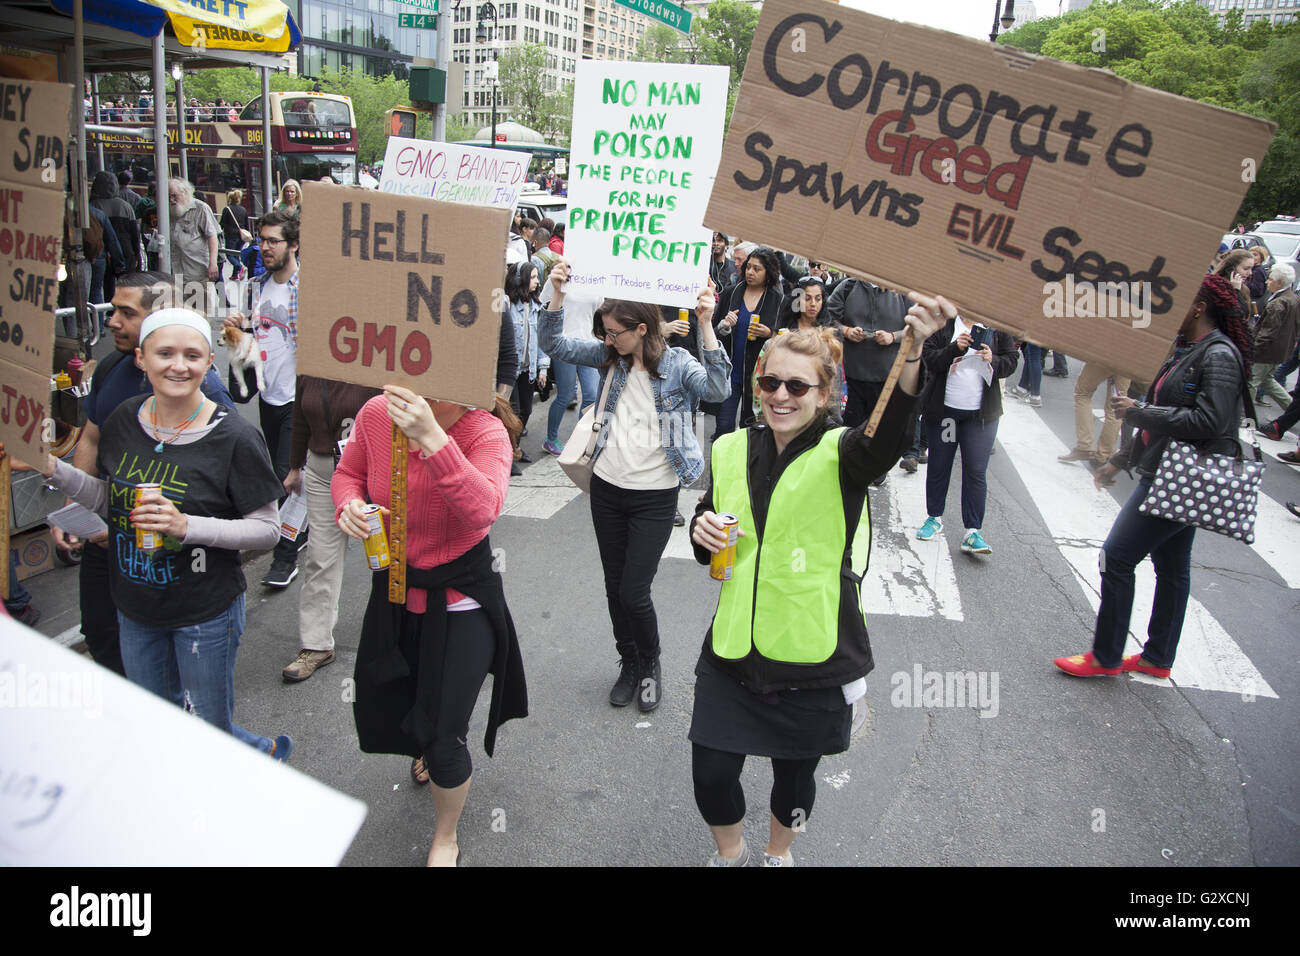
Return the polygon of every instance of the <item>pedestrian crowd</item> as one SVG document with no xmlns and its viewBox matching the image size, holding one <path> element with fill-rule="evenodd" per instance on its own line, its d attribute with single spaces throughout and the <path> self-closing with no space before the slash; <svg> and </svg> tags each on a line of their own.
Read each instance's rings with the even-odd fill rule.
<svg viewBox="0 0 1300 956">
<path fill-rule="evenodd" d="M 690 735 L 694 799 L 715 844 L 710 866 L 747 865 L 741 773 L 747 756 L 769 758 L 773 772 L 765 865 L 792 866 L 791 844 L 813 810 L 817 762 L 847 749 L 873 664 L 854 552 L 871 542 L 870 492 L 897 466 L 908 475 L 925 465 L 926 519 L 915 536 L 941 542 L 949 483 L 961 451 L 961 551 L 986 557 L 987 471 L 1007 395 L 1042 405 L 1041 377 L 1067 374 L 1064 360 L 1044 371 L 1042 349 L 969 319 L 947 298 L 899 293 L 772 248 L 714 233 L 710 261 L 691 309 L 585 296 L 569 289 L 563 223 L 514 217 L 508 238 L 494 408 L 480 411 L 433 399 L 396 384 L 374 389 L 297 374 L 300 188 L 285 181 L 275 210 L 253 222 L 236 190 L 218 218 L 185 181 L 171 181 L 173 276 L 146 270 L 138 227 L 111 174 L 99 174 L 92 195 L 127 264 L 108 282 L 114 354 L 97 365 L 86 407 L 88 422 L 72 461 L 31 462 L 71 499 L 104 517 L 108 529 L 81 544 L 81 623 L 93 659 L 280 761 L 293 753 L 289 736 L 245 730 L 234 722 L 233 666 L 246 619 L 241 549 L 274 549 L 263 587 L 284 590 L 302 571 L 297 647 L 282 679 L 300 683 L 336 659 L 334 634 L 348 538 L 366 540 L 392 516 L 393 426 L 406 436 L 406 601 L 390 603 L 387 572 L 375 568 L 356 655 L 354 716 L 361 750 L 409 756 L 411 780 L 432 790 L 435 822 L 428 864 L 457 864 L 457 826 L 472 779 L 467 727 L 482 685 L 493 675 L 484 749 L 492 755 L 501 723 L 527 716 L 526 635 L 517 634 L 488 538 L 514 474 L 531 461 L 522 441 L 538 413 L 546 424 L 540 451 L 584 472 L 618 668 L 608 702 L 651 713 L 665 697 L 659 625 L 651 587 L 674 526 L 687 525 L 696 558 L 723 583 L 696 664 Z M 1278 438 L 1300 419 L 1300 405 L 1275 376 L 1295 354 L 1300 311 L 1291 270 L 1245 251 L 1216 257 L 1157 376 L 1143 387 L 1093 362 L 1084 365 L 1073 389 L 1077 443 L 1062 461 L 1092 466 L 1099 489 L 1135 469 L 1138 481 L 1102 547 L 1101 600 L 1091 650 L 1054 661 L 1073 677 L 1171 673 L 1189 594 L 1194 526 L 1148 513 L 1147 499 L 1170 440 L 1232 446 L 1254 390 L 1264 388 L 1287 411 L 1260 429 Z M 255 245 L 259 269 L 247 306 L 224 316 L 216 342 L 209 314 L 183 307 L 181 282 L 209 283 L 219 273 L 219 241 Z M 1136 564 L 1150 555 L 1158 583 L 1143 652 L 1122 658 L 1134 597 Z M 570 406 L 596 423 L 568 440 L 592 449 L 581 459 L 559 433 Z M 1093 393 L 1106 382 L 1105 423 L 1094 438 Z M 260 432 L 233 410 L 257 396 Z M 225 383 L 212 369 L 219 344 L 231 354 Z M 678 509 L 683 489 L 699 491 L 689 520 Z"/>
</svg>

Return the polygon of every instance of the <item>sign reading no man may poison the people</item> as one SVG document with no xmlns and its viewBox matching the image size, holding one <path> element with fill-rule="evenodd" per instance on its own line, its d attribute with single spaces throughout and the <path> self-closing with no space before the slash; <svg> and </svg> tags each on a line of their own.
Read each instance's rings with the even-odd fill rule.
<svg viewBox="0 0 1300 956">
<path fill-rule="evenodd" d="M 707 279 L 711 232 L 702 225 L 721 154 L 728 71 L 726 67 L 583 61 L 577 65 L 565 249 L 572 266 L 570 286 L 590 294 L 684 307 L 691 307 Z"/>
</svg>

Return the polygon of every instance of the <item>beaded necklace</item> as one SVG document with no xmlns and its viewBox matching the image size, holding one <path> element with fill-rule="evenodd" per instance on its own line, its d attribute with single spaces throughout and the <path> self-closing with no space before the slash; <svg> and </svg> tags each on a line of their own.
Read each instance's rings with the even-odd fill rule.
<svg viewBox="0 0 1300 956">
<path fill-rule="evenodd" d="M 198 406 L 183 423 L 176 427 L 174 435 L 164 441 L 159 432 L 156 397 L 152 397 L 151 402 L 151 422 L 154 432 L 154 436 L 158 443 L 154 446 L 154 451 L 158 453 L 163 452 L 166 445 L 176 440 L 185 429 L 196 419 L 206 403 L 206 398 L 202 397 Z"/>
</svg>

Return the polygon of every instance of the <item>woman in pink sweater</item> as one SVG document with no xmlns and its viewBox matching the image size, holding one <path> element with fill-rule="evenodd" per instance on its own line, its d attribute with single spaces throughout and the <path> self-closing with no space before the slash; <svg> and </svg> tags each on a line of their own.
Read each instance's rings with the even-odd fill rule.
<svg viewBox="0 0 1300 956">
<path fill-rule="evenodd" d="M 484 750 L 491 756 L 498 724 L 527 714 L 526 688 L 518 642 L 505 600 L 500 576 L 494 568 L 488 533 L 504 504 L 513 452 L 507 428 L 491 413 L 443 402 L 430 403 L 407 388 L 391 385 L 362 407 L 331 484 L 340 529 L 353 538 L 364 539 L 370 531 L 362 511 L 367 503 L 389 507 L 392 427 L 395 423 L 409 438 L 407 469 L 407 599 L 404 607 L 388 603 L 386 571 L 375 572 L 357 654 L 354 716 L 362 751 L 413 756 L 412 775 L 419 784 L 431 779 L 437 820 L 428 865 L 454 866 L 459 856 L 456 827 L 468 793 L 472 767 L 466 741 L 470 716 L 487 672 L 495 674 Z"/>
</svg>

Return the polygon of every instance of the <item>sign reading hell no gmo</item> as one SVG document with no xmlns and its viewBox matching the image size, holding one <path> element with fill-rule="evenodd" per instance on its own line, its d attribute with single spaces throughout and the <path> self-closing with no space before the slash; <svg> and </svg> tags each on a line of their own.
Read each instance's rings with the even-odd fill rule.
<svg viewBox="0 0 1300 956">
<path fill-rule="evenodd" d="M 399 383 L 428 398 L 491 409 L 502 320 L 500 310 L 510 211 L 317 183 L 303 184 L 302 261 L 299 290 L 298 371 L 303 374 L 376 387 Z"/>
</svg>

